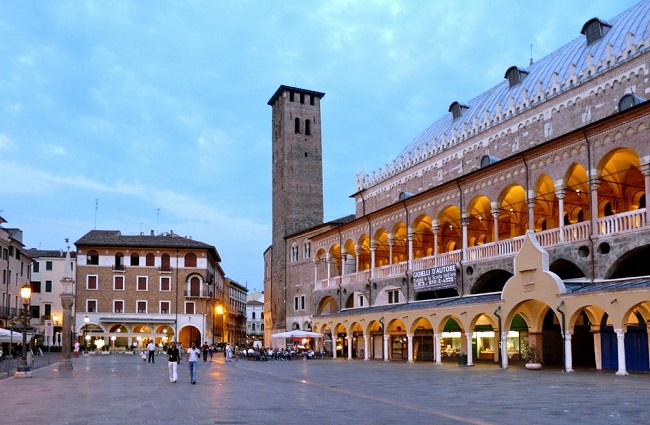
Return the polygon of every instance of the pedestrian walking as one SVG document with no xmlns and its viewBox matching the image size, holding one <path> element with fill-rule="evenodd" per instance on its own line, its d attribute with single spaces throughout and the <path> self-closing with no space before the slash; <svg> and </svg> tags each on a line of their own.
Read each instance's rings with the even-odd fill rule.
<svg viewBox="0 0 650 425">
<path fill-rule="evenodd" d="M 203 361 L 206 362 L 207 360 L 208 355 L 209 351 L 209 346 L 206 341 L 203 345 L 202 348 Z"/>
<path fill-rule="evenodd" d="M 200 351 L 192 341 L 191 348 L 187 350 L 187 361 L 189 365 L 190 372 L 191 384 L 196 384 L 198 365 L 199 358 L 201 357 L 201 349 Z"/>
<path fill-rule="evenodd" d="M 210 344 L 208 351 L 208 355 L 210 360 L 208 361 L 212 362 L 214 353 L 214 344 L 212 344 L 211 346 Z"/>
<path fill-rule="evenodd" d="M 226 362 L 230 362 L 232 358 L 232 348 L 229 343 L 228 343 L 225 350 Z"/>
<path fill-rule="evenodd" d="M 155 352 L 155 348 L 156 348 L 153 340 L 150 340 L 147 346 L 148 356 L 148 363 L 155 363 L 155 358 L 154 356 Z"/>
<path fill-rule="evenodd" d="M 168 348 L 167 353 L 168 362 L 169 374 L 170 383 L 175 383 L 177 380 L 177 367 L 180 360 L 180 354 L 179 350 L 176 346 L 176 342 L 172 342 L 170 348 Z"/>
</svg>

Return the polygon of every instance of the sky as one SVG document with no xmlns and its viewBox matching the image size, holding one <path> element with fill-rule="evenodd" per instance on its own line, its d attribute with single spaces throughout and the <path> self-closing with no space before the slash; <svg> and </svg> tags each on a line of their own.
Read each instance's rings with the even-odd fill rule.
<svg viewBox="0 0 650 425">
<path fill-rule="evenodd" d="M 271 244 L 271 107 L 266 104 L 281 84 L 326 93 L 321 105 L 325 222 L 353 213 L 357 173 L 370 173 L 391 162 L 417 135 L 445 114 L 453 101 L 466 102 L 501 82 L 509 66 L 524 66 L 545 56 L 579 36 L 584 23 L 594 17 L 608 20 L 638 2 L 629 0 L 445 1 L 336 0 L 332 1 L 0 1 L 0 214 L 7 222 L 4 227 L 22 229 L 25 248 L 63 249 L 91 230 L 119 230 L 126 235 L 173 232 L 217 247 L 226 276 L 254 290 L 263 290 L 263 253 Z"/>
</svg>

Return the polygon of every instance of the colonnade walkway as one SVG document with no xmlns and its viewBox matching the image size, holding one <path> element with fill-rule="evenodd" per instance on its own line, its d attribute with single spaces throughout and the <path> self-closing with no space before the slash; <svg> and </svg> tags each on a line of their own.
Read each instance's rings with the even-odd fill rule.
<svg viewBox="0 0 650 425">
<path fill-rule="evenodd" d="M 454 363 L 444 364 L 346 360 L 251 361 L 225 362 L 223 356 L 215 356 L 215 361 L 199 364 L 197 385 L 190 384 L 188 367 L 184 360 L 179 367 L 178 383 L 169 383 L 166 358 L 159 354 L 155 364 L 149 364 L 132 355 L 96 355 L 73 359 L 74 371 L 65 373 L 58 371 L 58 363 L 34 369 L 31 379 L 0 379 L 0 424 L 32 423 L 41 425 L 52 424 L 247 424 L 441 424 L 633 424 L 650 423 L 650 375 L 643 373 L 617 376 L 610 372 L 584 370 L 568 374 L 556 369 L 531 371 L 518 367 L 499 369 L 491 366 L 460 367 Z"/>
</svg>

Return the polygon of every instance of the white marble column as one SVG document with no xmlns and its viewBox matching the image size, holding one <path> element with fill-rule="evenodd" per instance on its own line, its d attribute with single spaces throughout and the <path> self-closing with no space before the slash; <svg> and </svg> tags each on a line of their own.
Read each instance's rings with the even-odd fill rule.
<svg viewBox="0 0 650 425">
<path fill-rule="evenodd" d="M 409 227 L 408 228 L 407 232 L 408 248 L 408 266 L 410 270 L 413 258 L 413 243 L 414 235 L 415 233 L 413 228 Z"/>
<path fill-rule="evenodd" d="M 529 231 L 533 231 L 535 230 L 534 209 L 536 202 L 534 193 L 532 190 L 528 190 L 528 198 L 527 202 L 528 210 L 528 229 Z"/>
<path fill-rule="evenodd" d="M 472 338 L 473 334 L 471 331 L 465 333 L 466 337 L 467 345 L 467 366 L 473 366 Z"/>
<path fill-rule="evenodd" d="M 383 339 L 384 357 L 383 361 L 389 361 L 389 345 L 388 343 L 389 339 L 389 335 L 383 335 Z"/>
<path fill-rule="evenodd" d="M 408 363 L 413 363 L 414 361 L 413 342 L 413 334 L 407 334 L 408 348 Z"/>
<path fill-rule="evenodd" d="M 435 360 L 436 364 L 442 364 L 441 353 L 441 335 L 435 332 L 434 337 L 434 346 Z"/>
<path fill-rule="evenodd" d="M 466 214 L 462 214 L 461 216 L 462 234 L 462 255 L 464 260 L 467 260 L 468 236 L 468 231 L 467 231 L 469 223 L 469 218 Z"/>
<path fill-rule="evenodd" d="M 364 361 L 368 361 L 369 359 L 369 337 L 364 334 L 363 336 L 364 340 Z"/>
<path fill-rule="evenodd" d="M 493 217 L 493 242 L 496 242 L 495 243 L 499 241 L 499 223 L 498 219 L 500 214 L 500 211 L 497 203 L 495 202 L 491 202 L 491 213 Z"/>
<path fill-rule="evenodd" d="M 393 248 L 395 241 L 395 239 L 392 233 L 389 233 L 388 235 L 389 255 L 389 265 L 392 265 L 393 263 Z"/>
<path fill-rule="evenodd" d="M 565 352 L 565 372 L 573 372 L 572 363 L 572 342 L 571 344 L 572 336 L 572 332 L 568 331 L 565 334 L 564 342 Z"/>
<path fill-rule="evenodd" d="M 347 358 L 348 360 L 352 360 L 353 358 L 352 354 L 353 344 L 353 337 L 352 335 L 348 335 L 347 338 L 347 342 L 348 354 Z"/>
<path fill-rule="evenodd" d="M 556 196 L 558 200 L 558 226 L 560 234 L 559 235 L 560 241 L 564 241 L 565 237 L 564 232 L 564 200 L 566 192 L 564 188 L 557 188 L 555 192 Z"/>
<path fill-rule="evenodd" d="M 432 221 L 432 230 L 434 237 L 434 241 L 433 254 L 436 258 L 436 265 L 438 265 L 437 262 L 437 257 L 439 252 L 438 247 L 438 237 L 440 229 L 440 226 L 437 220 Z"/>
<path fill-rule="evenodd" d="M 629 375 L 626 369 L 625 348 L 625 331 L 622 329 L 614 329 L 617 337 L 618 359 L 618 370 L 615 375 Z"/>
<path fill-rule="evenodd" d="M 590 185 L 591 207 L 591 226 L 592 224 L 591 234 L 596 236 L 600 234 L 600 230 L 597 225 L 598 215 L 598 190 L 600 183 L 598 176 L 597 170 L 592 170 L 592 180 Z"/>
<path fill-rule="evenodd" d="M 507 343 L 507 337 L 508 333 L 506 332 L 501 332 L 501 367 L 504 369 L 508 368 L 508 362 Z"/>
</svg>

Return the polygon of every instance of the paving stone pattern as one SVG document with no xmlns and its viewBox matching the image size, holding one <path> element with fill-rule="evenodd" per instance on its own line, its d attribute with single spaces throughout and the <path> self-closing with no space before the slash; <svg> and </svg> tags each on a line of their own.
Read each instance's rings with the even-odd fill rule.
<svg viewBox="0 0 650 425">
<path fill-rule="evenodd" d="M 226 363 L 219 355 L 214 362 L 200 362 L 197 385 L 191 385 L 187 363 L 180 364 L 178 383 L 169 384 L 166 358 L 157 355 L 156 364 L 148 364 L 135 355 L 84 356 L 73 360 L 74 370 L 70 373 L 59 372 L 57 363 L 35 369 L 31 379 L 0 379 L 0 424 L 177 424 L 319 424 L 628 424 L 650 424 L 650 374 L 637 374 L 621 377 L 610 371 L 601 372 L 585 370 L 567 374 L 555 369 L 531 371 L 518 367 L 501 370 L 496 366 L 483 364 L 472 367 L 461 367 L 452 363 L 437 366 L 431 363 L 415 363 L 349 360 L 274 361 L 266 362 L 242 361 Z"/>
</svg>

